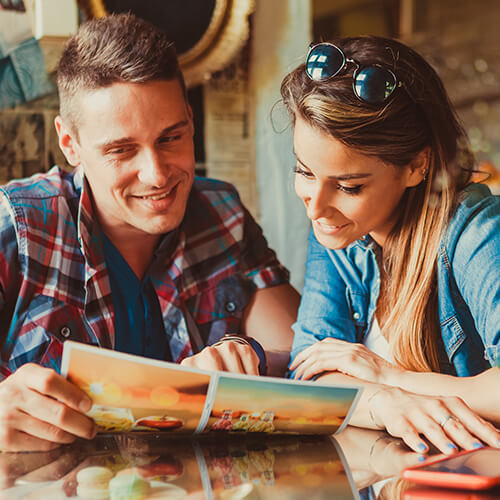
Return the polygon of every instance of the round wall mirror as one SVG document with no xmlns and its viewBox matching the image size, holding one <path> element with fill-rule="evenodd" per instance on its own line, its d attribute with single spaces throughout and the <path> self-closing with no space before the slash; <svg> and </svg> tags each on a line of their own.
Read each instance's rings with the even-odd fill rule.
<svg viewBox="0 0 500 500">
<path fill-rule="evenodd" d="M 249 35 L 249 26 L 248 17 L 254 7 L 254 0 L 158 0 L 154 1 L 134 0 L 77 0 L 87 18 L 100 17 L 113 13 L 131 12 L 161 28 L 176 45 L 179 61 L 188 87 L 199 85 L 210 78 L 211 74 L 227 66 L 245 43 Z"/>
</svg>

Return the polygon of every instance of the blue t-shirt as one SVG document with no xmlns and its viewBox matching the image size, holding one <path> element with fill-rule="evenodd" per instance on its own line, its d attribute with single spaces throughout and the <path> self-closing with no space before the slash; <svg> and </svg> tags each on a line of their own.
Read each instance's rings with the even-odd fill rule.
<svg viewBox="0 0 500 500">
<path fill-rule="evenodd" d="M 118 250 L 106 235 L 102 232 L 105 259 L 109 275 L 115 315 L 115 349 L 122 352 L 144 356 L 150 358 L 171 361 L 171 356 L 157 294 L 152 284 L 148 271 L 141 282 Z"/>
</svg>

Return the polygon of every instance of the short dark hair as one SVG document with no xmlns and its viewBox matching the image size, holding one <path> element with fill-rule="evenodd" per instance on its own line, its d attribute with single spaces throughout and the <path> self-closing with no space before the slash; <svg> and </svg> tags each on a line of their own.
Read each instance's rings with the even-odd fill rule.
<svg viewBox="0 0 500 500">
<path fill-rule="evenodd" d="M 179 65 L 174 45 L 168 39 L 165 33 L 152 24 L 131 14 L 117 14 L 91 20 L 83 24 L 79 29 L 67 42 L 59 63 L 57 73 L 57 84 L 59 92 L 61 116 L 74 127 L 78 114 L 75 103 L 75 97 L 80 90 L 90 90 L 106 87 L 118 82 L 143 83 L 153 81 L 178 79 L 186 96 L 185 84 Z"/>
</svg>

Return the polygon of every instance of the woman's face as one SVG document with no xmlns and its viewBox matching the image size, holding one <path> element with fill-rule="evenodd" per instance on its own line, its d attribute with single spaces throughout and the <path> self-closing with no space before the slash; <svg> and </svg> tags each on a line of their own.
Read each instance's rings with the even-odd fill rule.
<svg viewBox="0 0 500 500">
<path fill-rule="evenodd" d="M 344 248 L 368 233 L 382 247 L 396 220 L 396 208 L 406 188 L 420 183 L 423 178 L 422 168 L 416 168 L 412 166 L 398 167 L 384 163 L 378 158 L 362 155 L 344 145 L 333 137 L 311 126 L 297 115 L 294 132 L 294 150 L 297 161 L 295 179 L 295 191 L 303 201 L 306 208 L 307 216 L 311 219 L 314 232 L 319 242 L 326 247 L 332 249 Z"/>
</svg>

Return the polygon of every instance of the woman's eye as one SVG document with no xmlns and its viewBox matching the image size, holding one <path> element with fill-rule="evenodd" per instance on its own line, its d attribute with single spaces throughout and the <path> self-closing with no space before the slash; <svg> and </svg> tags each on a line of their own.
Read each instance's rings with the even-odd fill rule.
<svg viewBox="0 0 500 500">
<path fill-rule="evenodd" d="M 353 195 L 359 194 L 363 186 L 362 185 L 352 186 L 344 186 L 340 184 L 336 188 L 348 194 Z"/>
<path fill-rule="evenodd" d="M 294 166 L 294 172 L 307 178 L 312 178 L 313 176 L 313 174 L 312 173 L 305 170 L 298 166 Z"/>
</svg>

